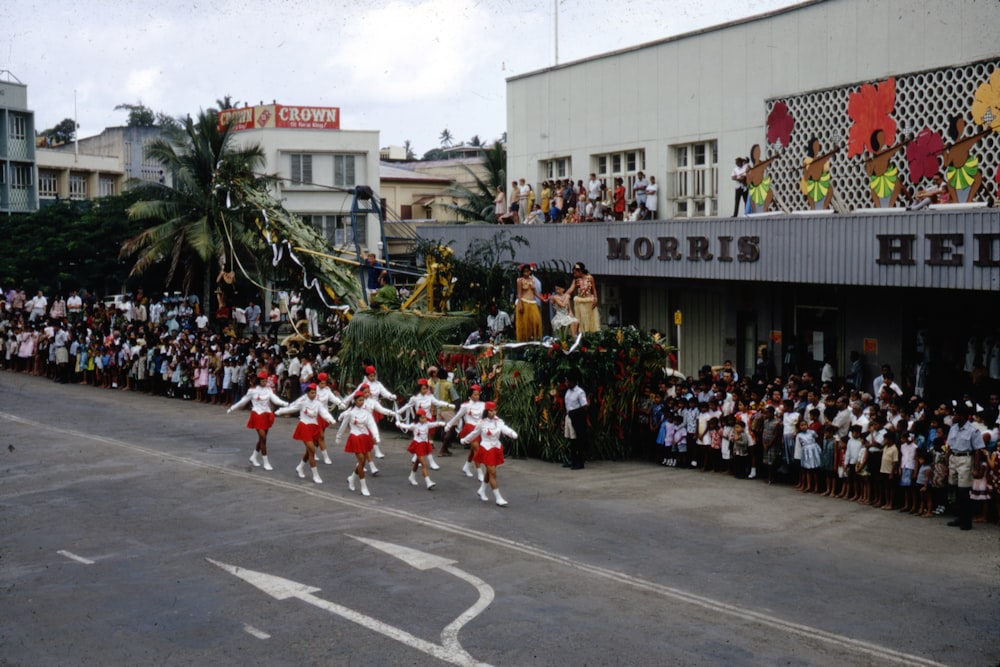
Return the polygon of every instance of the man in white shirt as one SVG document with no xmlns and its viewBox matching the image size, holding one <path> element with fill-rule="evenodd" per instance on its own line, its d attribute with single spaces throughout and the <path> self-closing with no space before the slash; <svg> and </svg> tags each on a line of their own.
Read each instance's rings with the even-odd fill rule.
<svg viewBox="0 0 1000 667">
<path fill-rule="evenodd" d="M 600 199 L 601 189 L 601 183 L 594 173 L 591 172 L 587 187 L 587 195 L 589 202 L 594 206 L 595 210 Z"/>
<path fill-rule="evenodd" d="M 74 325 L 81 320 L 83 309 L 83 303 L 82 299 L 74 289 L 66 302 L 68 319 L 71 324 Z"/>
<path fill-rule="evenodd" d="M 649 183 L 646 187 L 646 208 L 649 213 L 649 220 L 657 220 L 657 198 L 658 186 L 656 182 L 655 176 L 649 176 Z"/>
<path fill-rule="evenodd" d="M 639 171 L 632 187 L 637 207 L 637 209 L 641 208 L 646 204 L 647 196 L 646 191 L 649 183 L 642 171 Z"/>
<path fill-rule="evenodd" d="M 572 371 L 567 378 L 567 389 L 564 396 L 564 402 L 567 413 L 566 422 L 564 429 L 569 441 L 570 453 L 569 467 L 574 470 L 583 469 L 587 446 L 589 442 L 589 427 L 587 423 L 587 414 L 588 400 L 585 392 L 578 384 L 578 375 L 576 371 Z"/>
</svg>

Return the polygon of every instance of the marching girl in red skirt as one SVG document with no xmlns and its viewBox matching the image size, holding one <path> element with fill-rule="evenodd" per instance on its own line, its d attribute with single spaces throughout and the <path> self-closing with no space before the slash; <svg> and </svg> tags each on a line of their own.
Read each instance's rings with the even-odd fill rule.
<svg viewBox="0 0 1000 667">
<path fill-rule="evenodd" d="M 458 423 L 462 424 L 459 434 L 460 439 L 471 433 L 482 420 L 485 412 L 485 404 L 480 400 L 482 388 L 478 385 L 471 385 L 469 400 L 461 405 L 459 410 L 445 426 L 445 431 L 451 431 Z M 467 459 L 461 470 L 469 477 L 474 476 L 473 464 L 477 469 L 481 466 L 475 459 L 475 455 L 479 447 L 480 440 L 478 437 L 470 442 L 470 449 Z M 483 471 L 479 468 L 478 473 L 478 478 L 481 483 L 484 479 Z"/>
<path fill-rule="evenodd" d="M 358 390 L 353 396 L 354 405 L 341 415 L 341 425 L 338 431 L 335 442 L 339 445 L 347 434 L 344 451 L 355 455 L 357 462 L 354 470 L 347 480 L 350 490 L 354 492 L 356 483 L 360 481 L 361 494 L 365 496 L 370 495 L 365 478 L 365 469 L 366 457 L 370 455 L 373 446 L 380 441 L 380 437 L 377 425 L 371 411 L 365 408 L 366 397 L 365 392 Z"/>
<path fill-rule="evenodd" d="M 339 411 L 347 408 L 348 404 L 341 400 L 332 390 L 329 385 L 328 379 L 328 374 L 324 372 L 317 375 L 318 384 L 316 398 L 321 403 L 330 410 L 336 407 Z M 323 462 L 328 465 L 332 463 L 326 448 L 325 437 L 325 431 L 331 424 L 326 422 L 326 420 L 320 419 L 319 421 L 321 428 L 317 444 L 318 448 L 318 455 L 322 457 Z"/>
<path fill-rule="evenodd" d="M 418 393 L 410 398 L 404 405 L 396 410 L 396 418 L 408 422 L 412 419 L 414 414 L 422 409 L 426 414 L 428 420 L 434 420 L 437 408 L 443 408 L 448 409 L 453 408 L 452 404 L 438 399 L 431 393 L 428 380 L 421 377 L 418 381 Z M 426 455 L 426 462 L 431 470 L 437 470 L 441 467 L 433 460 L 433 450 Z M 428 441 L 432 441 L 434 433 L 432 428 L 428 434 Z"/>
<path fill-rule="evenodd" d="M 381 404 L 382 399 L 388 400 L 392 402 L 394 407 L 397 399 L 396 395 L 388 390 L 377 378 L 376 368 L 370 365 L 365 368 L 366 379 L 359 385 L 358 389 L 367 388 L 371 401 L 382 410 L 372 407 L 369 412 L 395 416 L 395 411 L 386 411 Z M 376 441 L 373 447 L 373 451 L 375 458 L 385 458 Z M 373 475 L 378 472 L 369 456 Z M 375 416 L 376 424 L 381 421 L 381 417 Z"/>
<path fill-rule="evenodd" d="M 369 385 L 363 383 L 358 389 L 362 394 L 364 398 L 362 405 L 365 410 L 372 416 L 375 421 L 376 426 L 383 416 L 389 416 L 396 417 L 396 413 L 381 405 L 381 403 L 371 394 Z M 385 458 L 378 446 L 378 439 L 376 439 L 371 447 L 366 454 L 366 460 L 373 476 L 377 476 L 379 471 L 374 462 L 373 455 L 378 458 Z"/>
<path fill-rule="evenodd" d="M 486 475 L 477 492 L 481 500 L 488 501 L 486 490 L 487 484 L 492 488 L 497 506 L 505 507 L 508 503 L 499 492 L 497 480 L 497 466 L 504 464 L 503 447 L 499 437 L 503 435 L 517 440 L 518 435 L 514 430 L 506 426 L 502 420 L 496 417 L 496 403 L 488 401 L 485 405 L 486 416 L 471 432 L 461 439 L 461 443 L 471 443 L 476 437 L 482 437 L 475 456 L 476 463 L 486 467 Z"/>
<path fill-rule="evenodd" d="M 272 403 L 281 407 L 288 406 L 287 402 L 278 397 L 268 385 L 268 373 L 261 370 L 258 374 L 258 386 L 250 389 L 239 401 L 235 403 L 227 410 L 227 414 L 241 408 L 249 402 L 253 407 L 246 427 L 257 431 L 258 439 L 255 450 L 249 459 L 252 465 L 259 468 L 262 464 L 266 471 L 274 470 L 268 460 L 267 449 L 267 437 L 268 431 L 273 425 L 275 417 L 271 407 Z"/>
<path fill-rule="evenodd" d="M 317 400 L 317 387 L 315 383 L 310 383 L 307 387 L 307 393 L 289 405 L 278 410 L 276 414 L 281 415 L 299 412 L 299 422 L 292 437 L 304 443 L 306 451 L 296 470 L 300 478 L 305 478 L 304 469 L 307 463 L 311 469 L 313 480 L 316 484 L 321 484 L 322 480 L 318 474 L 315 456 L 317 442 L 322 432 L 321 420 L 331 425 L 335 420 L 323 403 Z"/>
<path fill-rule="evenodd" d="M 436 484 L 429 478 L 427 457 L 434 449 L 430 436 L 431 430 L 436 427 L 445 426 L 444 422 L 438 421 L 428 421 L 428 413 L 419 408 L 416 412 L 418 423 L 397 423 L 397 427 L 406 432 L 412 432 L 413 438 L 407 450 L 415 457 L 408 480 L 414 486 L 418 485 L 416 474 L 417 468 L 421 468 L 426 487 L 430 491 Z"/>
</svg>

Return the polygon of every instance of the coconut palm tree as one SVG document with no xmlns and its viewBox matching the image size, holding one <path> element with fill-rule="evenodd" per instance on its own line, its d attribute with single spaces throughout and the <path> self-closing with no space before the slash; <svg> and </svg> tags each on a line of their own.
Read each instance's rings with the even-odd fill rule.
<svg viewBox="0 0 1000 667">
<path fill-rule="evenodd" d="M 446 128 L 441 132 L 439 139 L 442 146 L 447 147 L 451 146 L 454 140 L 452 133 Z"/>
<path fill-rule="evenodd" d="M 144 198 L 129 209 L 129 220 L 155 220 L 160 222 L 124 242 L 121 251 L 122 257 L 135 257 L 131 275 L 139 275 L 155 263 L 168 259 L 167 283 L 171 284 L 179 270 L 185 291 L 189 290 L 197 276 L 203 279 L 203 298 L 207 300 L 214 259 L 230 265 L 237 253 L 251 264 L 255 255 L 264 249 L 263 239 L 252 223 L 252 210 L 241 210 L 241 201 L 232 201 L 239 188 L 230 187 L 234 183 L 253 183 L 266 191 L 268 180 L 256 174 L 266 159 L 260 145 L 234 147 L 228 128 L 218 128 L 216 109 L 199 112 L 197 119 L 185 118 L 178 129 L 152 142 L 147 148 L 147 157 L 159 161 L 172 175 L 172 186 L 147 182 L 140 185 Z"/>
<path fill-rule="evenodd" d="M 496 140 L 490 147 L 483 151 L 485 178 L 481 178 L 466 165 L 462 165 L 474 180 L 475 186 L 470 188 L 457 183 L 448 189 L 446 193 L 457 199 L 459 203 L 447 206 L 467 221 L 477 221 L 496 222 L 494 207 L 494 199 L 499 187 L 506 183 L 506 150 L 503 144 Z"/>
</svg>

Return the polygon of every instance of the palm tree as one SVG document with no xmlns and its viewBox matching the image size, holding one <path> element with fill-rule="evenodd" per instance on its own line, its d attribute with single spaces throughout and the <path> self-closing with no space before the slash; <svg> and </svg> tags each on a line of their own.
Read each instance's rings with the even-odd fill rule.
<svg viewBox="0 0 1000 667">
<path fill-rule="evenodd" d="M 441 132 L 439 139 L 443 147 L 448 147 L 452 145 L 454 138 L 451 132 L 446 128 Z"/>
<path fill-rule="evenodd" d="M 447 206 L 456 212 L 465 221 L 476 221 L 496 222 L 494 207 L 494 199 L 499 187 L 506 183 L 506 148 L 497 140 L 483 152 L 486 175 L 485 180 L 481 178 L 466 165 L 461 165 L 472 177 L 475 183 L 474 189 L 460 184 L 453 185 L 445 192 L 459 200 L 458 204 Z"/>
<path fill-rule="evenodd" d="M 416 159 L 416 155 L 411 141 L 407 139 L 404 142 L 403 147 L 405 151 L 406 159 L 408 161 L 412 161 Z"/>
<path fill-rule="evenodd" d="M 269 180 L 256 175 L 266 159 L 259 144 L 234 149 L 228 128 L 218 128 L 216 109 L 199 112 L 197 120 L 188 117 L 179 124 L 179 128 L 152 142 L 147 149 L 147 157 L 159 161 L 173 175 L 173 186 L 147 182 L 139 185 L 145 197 L 129 209 L 129 220 L 154 220 L 159 222 L 126 241 L 121 248 L 122 257 L 137 257 L 130 273 L 138 276 L 155 263 L 169 258 L 166 282 L 170 285 L 180 270 L 183 288 L 187 292 L 198 275 L 203 279 L 203 298 L 207 301 L 214 258 L 231 265 L 238 253 L 242 260 L 251 263 L 264 246 L 259 233 L 254 226 L 251 209 L 241 210 L 241 201 L 232 201 L 239 190 L 231 184 L 251 182 L 265 191 Z"/>
</svg>

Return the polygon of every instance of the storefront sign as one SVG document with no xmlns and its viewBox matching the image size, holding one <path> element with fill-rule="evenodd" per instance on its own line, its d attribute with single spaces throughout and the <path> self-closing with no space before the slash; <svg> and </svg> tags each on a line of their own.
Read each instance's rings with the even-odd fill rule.
<svg viewBox="0 0 1000 667">
<path fill-rule="evenodd" d="M 677 261 L 684 259 L 689 261 L 748 262 L 757 262 L 760 257 L 760 238 L 756 236 L 744 236 L 736 238 L 729 236 L 721 236 L 713 238 L 701 236 L 690 236 L 683 239 L 672 237 L 638 237 L 634 239 L 627 237 L 607 237 L 608 249 L 607 260 L 630 260 L 633 256 L 640 260 Z"/>
<path fill-rule="evenodd" d="M 927 243 L 927 258 L 924 263 L 933 266 L 964 266 L 966 256 L 963 251 L 965 240 L 964 233 L 929 233 L 922 235 Z M 915 265 L 914 251 L 918 236 L 914 234 L 877 235 L 879 252 L 876 262 L 882 265 Z M 1000 233 L 979 233 L 972 235 L 973 241 L 972 253 L 974 266 L 982 267 L 1000 267 Z"/>
<path fill-rule="evenodd" d="M 331 107 L 289 106 L 270 104 L 221 111 L 218 116 L 218 124 L 220 130 L 230 123 L 230 131 L 240 131 L 250 129 L 277 128 L 327 130 L 339 130 L 339 108 Z"/>
</svg>

